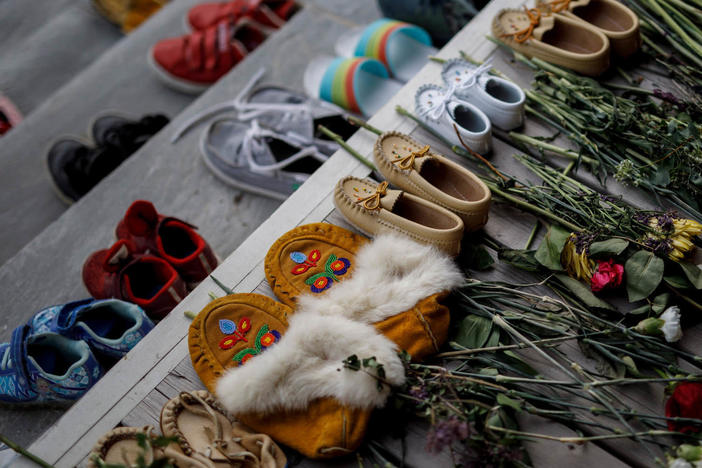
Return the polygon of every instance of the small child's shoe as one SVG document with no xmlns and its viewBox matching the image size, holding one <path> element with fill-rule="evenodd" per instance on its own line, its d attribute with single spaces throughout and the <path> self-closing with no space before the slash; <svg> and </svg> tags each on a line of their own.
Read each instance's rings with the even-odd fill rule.
<svg viewBox="0 0 702 468">
<path fill-rule="evenodd" d="M 150 320 L 139 306 L 116 299 L 95 300 L 91 298 L 68 303 L 64 305 L 48 307 L 38 312 L 30 321 L 31 333 L 38 334 L 50 332 L 57 333 L 72 339 L 86 341 L 93 351 L 111 358 L 120 358 L 132 349 L 154 326 Z"/>
<path fill-rule="evenodd" d="M 641 47 L 641 37 L 639 29 L 639 18 L 633 11 L 621 2 L 614 0 L 557 0 L 553 1 L 537 0 L 537 7 L 548 13 L 564 15 L 571 19 L 583 21 L 596 28 L 608 37 L 612 52 L 619 57 L 626 58 L 635 53 Z"/>
<path fill-rule="evenodd" d="M 608 37 L 599 29 L 587 22 L 561 15 L 544 15 L 540 9 L 503 9 L 493 18 L 492 29 L 493 35 L 514 50 L 529 57 L 536 57 L 550 63 L 569 68 L 579 73 L 590 76 L 597 76 L 606 71 L 610 63 L 610 43 Z"/>
<path fill-rule="evenodd" d="M 434 246 L 448 254 L 454 256 L 459 253 L 464 230 L 464 223 L 456 214 L 432 202 L 403 191 L 387 189 L 388 182 L 378 184 L 368 179 L 364 180 L 349 176 L 339 180 L 334 193 L 334 204 L 349 222 L 365 233 L 372 236 L 384 233 L 400 233 L 420 243 Z"/>
<path fill-rule="evenodd" d="M 457 99 L 475 105 L 487 115 L 494 126 L 507 131 L 521 126 L 524 119 L 525 94 L 519 86 L 505 79 L 488 74 L 489 65 L 476 66 L 462 59 L 454 59 L 445 63 L 442 70 L 442 77 L 446 86 L 454 89 L 454 94 Z"/>
<path fill-rule="evenodd" d="M 155 255 L 165 260 L 176 269 L 179 275 L 192 287 L 207 277 L 218 265 L 218 260 L 208 243 L 195 231 L 195 227 L 177 218 L 164 216 L 158 213 L 151 202 L 137 199 L 128 209 L 125 215 L 116 228 L 116 235 L 118 239 L 127 239 L 134 245 L 137 253 Z"/>
<path fill-rule="evenodd" d="M 441 206 L 455 213 L 462 219 L 467 232 L 472 232 L 481 228 L 487 223 L 492 194 L 488 186 L 469 170 L 443 156 L 431 151 L 428 145 L 424 146 L 405 134 L 392 131 L 381 135 L 374 146 L 374 158 L 379 171 L 390 183 L 410 193 Z"/>
<path fill-rule="evenodd" d="M 491 121 L 484 112 L 473 104 L 457 99 L 452 89 L 447 89 L 431 83 L 420 87 L 417 91 L 415 97 L 415 108 L 418 115 L 428 126 L 440 134 L 454 145 L 461 146 L 463 142 L 473 151 L 483 154 L 489 152 L 491 145 Z M 456 130 L 460 135 L 460 139 L 456 133 Z"/>
<path fill-rule="evenodd" d="M 94 252 L 85 262 L 82 273 L 84 284 L 92 296 L 97 299 L 115 298 L 134 303 L 143 308 L 149 317 L 156 320 L 164 318 L 187 294 L 186 285 L 175 269 L 166 261 L 159 257 L 137 254 L 131 242 L 123 239 L 116 242 L 111 248 Z"/>
<path fill-rule="evenodd" d="M 31 334 L 31 326 L 23 325 L 14 330 L 10 343 L 0 344 L 0 402 L 13 403 L 64 403 L 79 399 L 102 375 L 102 369 L 86 342 L 69 339 L 53 332 Z"/>
</svg>

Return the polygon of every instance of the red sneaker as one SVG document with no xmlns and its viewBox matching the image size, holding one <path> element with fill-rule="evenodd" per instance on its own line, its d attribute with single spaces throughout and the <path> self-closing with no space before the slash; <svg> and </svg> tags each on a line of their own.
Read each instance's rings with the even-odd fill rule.
<svg viewBox="0 0 702 468">
<path fill-rule="evenodd" d="M 251 51 L 261 44 L 274 29 L 264 26 L 245 17 L 235 23 L 225 20 L 204 30 L 195 32 L 178 38 L 165 39 L 155 44 L 149 55 L 150 63 L 164 83 L 180 91 L 191 93 L 199 93 L 215 82 L 235 66 Z"/>
<path fill-rule="evenodd" d="M 193 30 L 203 30 L 216 24 L 223 20 L 236 21 L 243 17 L 248 17 L 266 26 L 274 28 L 281 28 L 294 10 L 295 4 L 294 0 L 234 0 L 226 2 L 205 3 L 194 7 L 189 10 L 186 20 L 189 27 Z"/>
<path fill-rule="evenodd" d="M 143 308 L 150 318 L 159 320 L 166 316 L 187 294 L 185 283 L 173 267 L 164 260 L 155 256 L 135 254 L 134 244 L 126 240 L 118 240 L 111 248 L 95 252 L 84 263 L 82 276 L 85 286 L 93 297 L 97 299 L 116 298 L 136 304 Z"/>
<path fill-rule="evenodd" d="M 116 233 L 118 239 L 127 239 L 139 253 L 155 255 L 165 260 L 174 267 L 182 278 L 191 285 L 198 283 L 207 277 L 218 264 L 218 260 L 210 247 L 204 239 L 194 231 L 194 226 L 173 217 L 165 217 L 159 214 L 151 202 L 137 199 L 129 208 L 124 217 L 117 226 Z"/>
</svg>

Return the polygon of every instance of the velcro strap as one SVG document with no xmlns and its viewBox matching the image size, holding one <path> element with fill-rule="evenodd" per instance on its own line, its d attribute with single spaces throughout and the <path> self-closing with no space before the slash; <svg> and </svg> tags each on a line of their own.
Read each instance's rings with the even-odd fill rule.
<svg viewBox="0 0 702 468">
<path fill-rule="evenodd" d="M 201 69 L 203 57 L 203 32 L 195 32 L 186 38 L 187 43 L 186 48 L 186 60 L 190 68 L 194 70 Z"/>
<path fill-rule="evenodd" d="M 19 378 L 17 383 L 18 389 L 24 396 L 29 397 L 35 396 L 35 392 L 31 390 L 27 366 L 26 353 L 26 340 L 30 329 L 29 325 L 24 325 L 14 329 L 11 339 L 10 357 L 13 367 Z"/>
</svg>

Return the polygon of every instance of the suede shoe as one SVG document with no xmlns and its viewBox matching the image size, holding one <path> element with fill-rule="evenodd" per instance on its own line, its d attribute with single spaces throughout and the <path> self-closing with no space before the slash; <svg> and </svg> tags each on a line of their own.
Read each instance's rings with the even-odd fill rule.
<svg viewBox="0 0 702 468">
<path fill-rule="evenodd" d="M 537 6 L 546 14 L 560 14 L 575 20 L 583 21 L 598 29 L 609 38 L 612 51 L 615 55 L 624 58 L 629 57 L 637 51 L 641 44 L 641 39 L 638 16 L 629 8 L 620 2 L 613 0 L 558 0 L 547 2 L 543 0 L 537 0 Z"/>
<path fill-rule="evenodd" d="M 174 217 L 166 217 L 158 213 L 151 202 L 143 200 L 136 200 L 128 209 L 125 215 L 116 228 L 116 235 L 118 239 L 128 240 L 138 253 L 157 256 L 167 261 L 189 285 L 193 286 L 207 277 L 218 265 L 218 260 L 208 243 L 195 231 L 195 227 Z"/>
<path fill-rule="evenodd" d="M 185 283 L 172 266 L 161 258 L 149 255 L 136 254 L 133 244 L 128 240 L 120 239 L 111 248 L 95 252 L 85 262 L 82 275 L 85 286 L 93 297 L 97 299 L 115 298 L 131 302 L 143 308 L 150 318 L 156 320 L 164 318 L 187 294 Z"/>
<path fill-rule="evenodd" d="M 608 37 L 599 29 L 586 22 L 563 15 L 545 15 L 538 9 L 503 9 L 494 17 L 492 24 L 492 33 L 512 49 L 529 57 L 536 57 L 553 64 L 566 67 L 584 75 L 598 76 L 609 68 L 610 44 Z"/>
<path fill-rule="evenodd" d="M 464 223 L 456 214 L 432 202 L 403 191 L 387 189 L 388 182 L 378 184 L 368 179 L 363 180 L 350 176 L 342 179 L 338 182 L 334 195 L 334 204 L 346 218 L 350 222 L 363 232 L 371 236 L 383 233 L 401 233 L 418 242 L 434 246 L 455 257 L 459 252 L 464 230 Z"/>
<path fill-rule="evenodd" d="M 95 300 L 90 298 L 64 304 L 45 308 L 37 313 L 30 322 L 31 333 L 36 334 L 52 332 L 57 333 L 72 339 L 85 341 L 95 354 L 118 360 L 125 355 L 155 326 L 139 306 L 116 299 Z"/>
<path fill-rule="evenodd" d="M 374 144 L 374 158 L 379 171 L 390 183 L 408 192 L 437 204 L 457 214 L 463 221 L 466 231 L 471 232 L 479 229 L 487 223 L 491 197 L 490 189 L 472 172 L 443 156 L 431 151 L 428 145 L 423 146 L 405 134 L 393 131 L 382 134 Z"/>
</svg>

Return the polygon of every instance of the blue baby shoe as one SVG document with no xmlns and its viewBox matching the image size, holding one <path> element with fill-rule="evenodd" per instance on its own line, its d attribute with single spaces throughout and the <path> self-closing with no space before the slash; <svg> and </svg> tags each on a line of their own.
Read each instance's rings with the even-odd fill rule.
<svg viewBox="0 0 702 468">
<path fill-rule="evenodd" d="M 71 339 L 52 332 L 33 334 L 29 325 L 24 325 L 14 330 L 10 343 L 0 343 L 0 402 L 17 403 L 30 403 L 67 402 L 79 399 L 102 375 L 102 369 L 86 342 Z"/>
<path fill-rule="evenodd" d="M 120 358 L 133 348 L 154 326 L 143 310 L 139 306 L 123 301 L 115 299 L 96 300 L 92 299 L 85 299 L 61 305 L 49 307 L 38 312 L 30 322 L 31 333 L 35 334 L 50 332 L 56 333 L 75 340 L 84 340 L 97 355 L 115 358 Z"/>
</svg>

